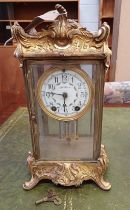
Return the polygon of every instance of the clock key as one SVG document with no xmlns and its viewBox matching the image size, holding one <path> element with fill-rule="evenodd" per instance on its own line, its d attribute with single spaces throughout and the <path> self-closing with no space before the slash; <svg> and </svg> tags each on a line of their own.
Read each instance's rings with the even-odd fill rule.
<svg viewBox="0 0 130 210">
<path fill-rule="evenodd" d="M 38 205 L 45 202 L 54 202 L 55 205 L 60 205 L 62 202 L 61 198 L 59 197 L 53 189 L 49 189 L 46 196 L 44 196 L 39 200 L 36 201 L 35 204 Z"/>
</svg>

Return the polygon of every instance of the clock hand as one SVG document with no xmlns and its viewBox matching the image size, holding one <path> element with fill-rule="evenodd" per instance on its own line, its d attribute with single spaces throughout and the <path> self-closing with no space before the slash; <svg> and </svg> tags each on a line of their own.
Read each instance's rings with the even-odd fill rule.
<svg viewBox="0 0 130 210">
<path fill-rule="evenodd" d="M 64 113 L 65 111 L 65 107 L 67 106 L 65 102 L 65 100 L 67 97 L 67 93 L 63 93 L 62 95 L 64 100 L 63 106 L 64 108 Z"/>
<path fill-rule="evenodd" d="M 49 93 L 53 95 L 59 95 L 63 96 L 63 94 L 51 92 L 47 92 L 45 93 Z"/>
<path fill-rule="evenodd" d="M 64 112 L 65 112 L 66 103 L 65 102 L 65 96 L 64 98 L 64 104 L 63 102 Z"/>
</svg>

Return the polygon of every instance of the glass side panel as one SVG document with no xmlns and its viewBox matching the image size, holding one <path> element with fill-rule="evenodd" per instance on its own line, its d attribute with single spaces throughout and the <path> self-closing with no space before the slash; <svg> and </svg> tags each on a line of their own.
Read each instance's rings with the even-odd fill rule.
<svg viewBox="0 0 130 210">
<path fill-rule="evenodd" d="M 49 116 L 43 109 L 37 100 L 37 96 L 35 102 L 39 132 L 39 136 L 40 158 L 42 160 L 93 160 L 94 146 L 94 99 L 92 99 L 91 105 L 87 111 L 83 115 L 83 116 L 78 119 L 70 121 L 64 122 L 66 121 L 60 121 Z M 34 62 L 30 65 L 30 69 L 32 73 L 33 83 L 35 91 L 37 88 L 38 82 L 41 77 L 45 72 L 49 71 L 50 68 L 56 64 L 44 64 L 44 62 L 39 61 Z M 97 64 L 77 64 L 73 63 L 67 67 L 66 63 L 64 69 L 71 69 L 71 65 L 76 68 L 80 68 L 84 73 L 85 71 L 92 83 L 93 88 L 95 89 L 95 78 L 94 73 Z M 58 64 L 58 67 L 62 67 L 60 68 L 63 69 L 63 65 Z M 58 104 L 59 97 L 58 99 L 58 95 L 55 99 Z M 73 96 L 69 96 L 69 92 L 68 91 L 68 98 Z M 35 93 L 36 96 L 36 90 Z M 61 91 L 62 93 L 62 88 Z"/>
</svg>

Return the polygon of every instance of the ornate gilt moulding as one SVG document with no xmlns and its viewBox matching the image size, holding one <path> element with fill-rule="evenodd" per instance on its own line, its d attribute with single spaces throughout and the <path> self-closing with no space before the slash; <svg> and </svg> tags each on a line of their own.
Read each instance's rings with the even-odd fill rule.
<svg viewBox="0 0 130 210">
<path fill-rule="evenodd" d="M 33 25 L 33 34 L 31 31 L 27 33 L 24 30 L 16 21 L 12 28 L 12 32 L 13 38 L 18 42 L 17 48 L 15 52 L 16 57 L 20 59 L 30 58 L 34 58 L 61 57 L 71 57 L 81 56 L 79 57 L 85 56 L 90 59 L 94 57 L 97 59 L 105 59 L 105 65 L 107 70 L 108 66 L 109 68 L 111 51 L 108 47 L 108 39 L 110 31 L 108 24 L 104 22 L 100 29 L 95 33 L 91 33 L 85 28 L 81 27 L 78 23 L 73 20 L 67 18 L 67 13 L 65 9 L 60 5 L 56 5 L 56 11 L 58 15 L 56 19 L 52 22 L 48 28 L 48 30 L 43 29 L 40 33 L 35 30 L 34 31 L 35 25 Z"/>
<path fill-rule="evenodd" d="M 66 161 L 38 161 L 38 163 L 30 152 L 27 161 L 32 177 L 30 181 L 26 182 L 23 186 L 24 189 L 29 190 L 36 186 L 40 180 L 45 179 L 51 180 L 53 183 L 58 184 L 65 186 L 73 186 L 71 185 L 79 186 L 84 181 L 91 180 L 95 182 L 101 189 L 105 190 L 109 190 L 111 187 L 110 183 L 105 181 L 104 180 L 103 176 L 107 168 L 109 160 L 108 160 L 103 144 L 101 147 L 101 151 L 100 156 L 96 162 L 90 163 L 89 162 L 73 161 L 74 162 Z"/>
</svg>

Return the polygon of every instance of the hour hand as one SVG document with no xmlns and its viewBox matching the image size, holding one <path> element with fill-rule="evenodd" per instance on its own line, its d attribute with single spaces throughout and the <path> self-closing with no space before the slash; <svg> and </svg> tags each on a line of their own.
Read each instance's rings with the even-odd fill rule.
<svg viewBox="0 0 130 210">
<path fill-rule="evenodd" d="M 53 95 L 51 96 L 55 95 L 59 95 L 63 96 L 63 94 L 51 92 L 45 92 L 51 94 Z"/>
<path fill-rule="evenodd" d="M 58 93 L 54 93 L 52 94 L 61 95 L 62 97 L 63 94 Z"/>
</svg>

